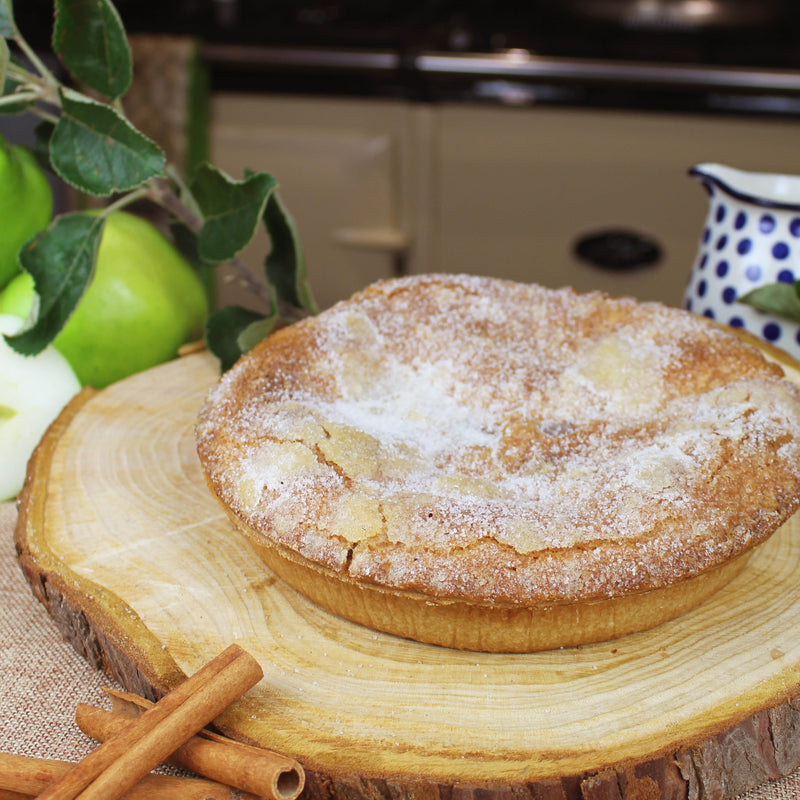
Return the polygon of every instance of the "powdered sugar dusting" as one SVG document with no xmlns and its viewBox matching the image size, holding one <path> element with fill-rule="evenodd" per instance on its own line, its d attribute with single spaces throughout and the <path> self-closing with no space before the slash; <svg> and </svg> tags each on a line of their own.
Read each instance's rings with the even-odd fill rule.
<svg viewBox="0 0 800 800">
<path fill-rule="evenodd" d="M 665 561 L 648 565 L 649 581 L 681 559 L 687 541 L 705 565 L 747 541 L 751 533 L 740 525 L 743 470 L 768 470 L 774 481 L 748 512 L 756 520 L 773 513 L 784 484 L 796 486 L 800 449 L 800 401 L 797 390 L 774 373 L 760 357 L 708 322 L 663 306 L 464 276 L 427 276 L 383 283 L 311 320 L 313 369 L 305 382 L 288 390 L 279 380 L 233 415 L 215 411 L 239 372 L 249 369 L 247 358 L 214 391 L 198 429 L 201 454 L 203 438 L 229 427 L 233 457 L 217 479 L 224 497 L 249 524 L 308 554 L 321 554 L 332 536 L 347 548 L 335 558 L 336 566 L 405 585 L 415 568 L 399 557 L 390 568 L 373 554 L 388 547 L 453 555 L 491 540 L 517 558 L 577 548 L 587 553 L 628 541 L 640 543 Z M 446 569 L 441 580 L 451 586 L 455 579 Z"/>
</svg>

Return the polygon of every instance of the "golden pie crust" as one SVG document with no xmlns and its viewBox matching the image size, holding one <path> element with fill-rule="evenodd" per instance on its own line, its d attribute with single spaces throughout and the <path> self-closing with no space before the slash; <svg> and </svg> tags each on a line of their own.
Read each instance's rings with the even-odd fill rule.
<svg viewBox="0 0 800 800">
<path fill-rule="evenodd" d="M 658 304 L 473 276 L 427 275 L 380 282 L 322 313 L 278 331 L 237 362 L 210 392 L 196 424 L 198 453 L 211 490 L 272 571 L 308 598 L 340 616 L 392 634 L 449 647 L 499 652 L 524 652 L 600 641 L 653 627 L 700 604 L 742 570 L 750 550 L 770 536 L 800 505 L 800 390 L 755 348 L 708 320 Z"/>
</svg>

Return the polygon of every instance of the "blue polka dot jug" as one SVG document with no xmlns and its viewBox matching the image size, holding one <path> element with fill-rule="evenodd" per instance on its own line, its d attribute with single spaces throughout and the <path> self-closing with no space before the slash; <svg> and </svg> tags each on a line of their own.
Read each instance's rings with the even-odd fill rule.
<svg viewBox="0 0 800 800">
<path fill-rule="evenodd" d="M 753 289 L 778 282 L 793 283 L 800 277 L 800 176 L 747 172 L 722 165 L 706 163 L 692 167 L 689 174 L 698 178 L 710 195 L 709 211 L 684 301 L 685 308 L 731 326 L 743 328 L 800 359 L 800 325 L 784 317 L 765 313 L 740 302 L 741 298 Z"/>
</svg>

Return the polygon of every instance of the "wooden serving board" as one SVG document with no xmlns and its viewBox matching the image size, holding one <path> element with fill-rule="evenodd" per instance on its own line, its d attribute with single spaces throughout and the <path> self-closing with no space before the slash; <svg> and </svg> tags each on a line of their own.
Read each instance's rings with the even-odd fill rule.
<svg viewBox="0 0 800 800">
<path fill-rule="evenodd" d="M 796 769 L 800 759 L 800 547 L 800 523 L 796 517 L 755 552 L 744 572 L 700 608 L 656 629 L 603 644 L 525 655 L 459 652 L 382 635 L 324 612 L 281 583 L 262 565 L 243 536 L 234 531 L 206 488 L 195 453 L 193 423 L 205 393 L 218 376 L 215 360 L 205 353 L 185 357 L 96 392 L 84 391 L 52 426 L 33 458 L 20 504 L 17 544 L 23 568 L 34 591 L 81 653 L 133 690 L 156 698 L 234 641 L 258 657 L 265 679 L 217 721 L 227 734 L 287 753 L 307 768 L 306 797 L 330 800 L 451 800 L 455 798 L 725 798 Z"/>
</svg>

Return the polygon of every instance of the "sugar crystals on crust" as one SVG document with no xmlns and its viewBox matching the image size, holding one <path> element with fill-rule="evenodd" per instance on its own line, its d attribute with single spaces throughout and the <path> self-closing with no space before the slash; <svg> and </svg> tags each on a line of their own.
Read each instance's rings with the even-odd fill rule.
<svg viewBox="0 0 800 800">
<path fill-rule="evenodd" d="M 662 305 L 470 276 L 427 275 L 379 283 L 317 316 L 277 332 L 237 363 L 211 391 L 197 425 L 198 451 L 212 491 L 244 532 L 350 582 L 449 601 L 518 605 L 583 601 L 645 592 L 674 584 L 731 560 L 765 539 L 796 509 L 800 495 L 800 391 L 756 350 L 711 322 Z"/>
</svg>

